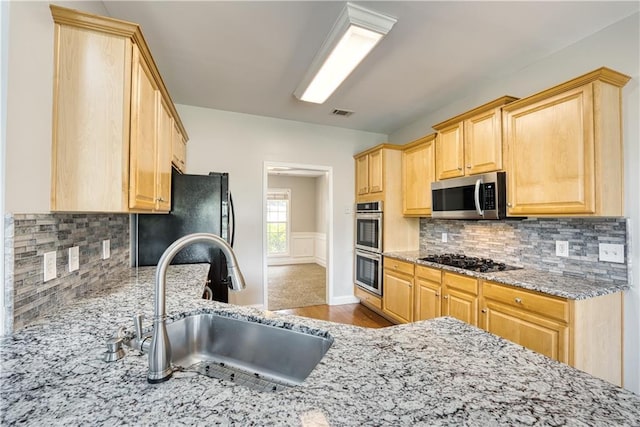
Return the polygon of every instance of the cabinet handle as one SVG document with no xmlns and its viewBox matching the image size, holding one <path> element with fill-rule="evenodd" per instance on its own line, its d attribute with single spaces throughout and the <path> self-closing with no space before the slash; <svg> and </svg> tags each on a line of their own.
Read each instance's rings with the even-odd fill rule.
<svg viewBox="0 0 640 427">
<path fill-rule="evenodd" d="M 471 169 L 471 165 L 467 165 L 467 167 L 466 165 L 467 169 Z"/>
<path fill-rule="evenodd" d="M 522 299 L 518 297 L 517 298 L 516 296 L 515 301 L 517 304 L 521 304 L 522 303 Z"/>
<path fill-rule="evenodd" d="M 435 296 L 438 297 L 441 295 L 439 293 L 435 293 Z"/>
<path fill-rule="evenodd" d="M 159 202 L 164 202 L 165 200 L 161 197 L 160 197 L 156 200 Z"/>
<path fill-rule="evenodd" d="M 507 203 L 507 207 L 512 207 L 512 204 L 511 203 Z"/>
<path fill-rule="evenodd" d="M 450 296 L 446 295 L 442 298 L 447 299 L 448 299 L 448 297 Z"/>
<path fill-rule="evenodd" d="M 458 167 L 457 170 L 462 171 L 462 167 Z"/>
<path fill-rule="evenodd" d="M 481 312 L 483 313 L 487 313 L 487 309 L 485 308 L 486 309 L 482 309 Z"/>
</svg>

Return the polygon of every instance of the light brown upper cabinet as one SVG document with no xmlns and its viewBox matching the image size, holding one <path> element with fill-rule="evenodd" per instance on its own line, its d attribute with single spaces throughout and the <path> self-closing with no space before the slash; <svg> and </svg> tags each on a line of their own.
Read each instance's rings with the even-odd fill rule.
<svg viewBox="0 0 640 427">
<path fill-rule="evenodd" d="M 187 135 L 155 64 L 138 25 L 52 5 L 50 7 L 54 22 L 54 86 L 51 211 L 64 212 L 165 212 L 170 210 L 170 190 L 173 126 L 177 128 L 185 142 Z"/>
<path fill-rule="evenodd" d="M 507 178 L 507 214 L 515 216 L 623 216 L 623 163 L 621 89 L 631 77 L 606 68 L 601 68 L 557 86 L 505 106 L 503 119 Z"/>
<path fill-rule="evenodd" d="M 462 114 L 433 126 L 437 132 L 435 153 L 436 159 L 436 179 L 440 180 L 463 176 L 502 170 L 503 166 L 502 157 L 502 106 L 512 102 L 518 98 L 504 96 L 495 100 Z"/>
<path fill-rule="evenodd" d="M 173 125 L 172 142 L 172 162 L 178 171 L 185 173 L 186 171 L 186 142 L 182 135 L 178 126 Z"/>
<path fill-rule="evenodd" d="M 354 156 L 356 173 L 356 202 L 362 202 L 380 200 L 385 200 L 387 186 L 391 185 L 400 187 L 400 154 L 401 146 L 389 144 L 380 144 L 363 152 L 359 153 Z"/>
<path fill-rule="evenodd" d="M 431 184 L 435 179 L 435 133 L 419 139 L 403 147 L 402 158 L 403 210 L 403 215 L 408 216 L 431 216 Z"/>
</svg>

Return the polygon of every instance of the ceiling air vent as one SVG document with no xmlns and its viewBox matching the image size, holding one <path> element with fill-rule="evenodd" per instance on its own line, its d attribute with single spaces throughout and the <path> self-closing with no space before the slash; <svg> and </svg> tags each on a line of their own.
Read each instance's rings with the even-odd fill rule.
<svg viewBox="0 0 640 427">
<path fill-rule="evenodd" d="M 347 117 L 353 114 L 355 112 L 346 110 L 338 109 L 334 109 L 332 112 L 332 114 L 338 116 Z"/>
</svg>

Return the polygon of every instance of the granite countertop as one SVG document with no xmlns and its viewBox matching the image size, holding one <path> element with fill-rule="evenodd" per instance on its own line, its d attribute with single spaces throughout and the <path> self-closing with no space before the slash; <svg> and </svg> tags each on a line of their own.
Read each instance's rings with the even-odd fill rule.
<svg viewBox="0 0 640 427">
<path fill-rule="evenodd" d="M 0 424 L 53 425 L 270 425 L 299 426 L 500 425 L 640 425 L 640 396 L 449 317 L 378 329 L 369 329 L 279 314 L 199 299 L 208 265 L 191 266 L 170 266 L 168 275 L 167 308 L 171 320 L 188 311 L 220 312 L 233 317 L 261 316 L 266 323 L 289 328 L 296 324 L 328 333 L 335 341 L 321 362 L 301 385 L 273 393 L 256 391 L 234 383 L 180 371 L 170 381 L 153 385 L 146 383 L 147 357 L 128 349 L 125 358 L 108 364 L 102 360 L 106 340 L 121 325 L 131 331 L 131 314 L 143 312 L 147 326 L 152 314 L 154 268 L 142 268 L 135 274 L 112 278 L 109 287 L 45 317 L 38 323 L 0 340 Z"/>
<path fill-rule="evenodd" d="M 404 251 L 402 252 L 384 252 L 384 256 L 398 259 L 418 264 L 458 273 L 482 279 L 535 291 L 550 295 L 557 296 L 573 300 L 581 300 L 628 290 L 630 286 L 610 283 L 606 283 L 554 273 L 527 268 L 488 273 L 477 272 L 425 261 L 419 259 L 428 255 L 427 253 L 418 251 Z"/>
</svg>

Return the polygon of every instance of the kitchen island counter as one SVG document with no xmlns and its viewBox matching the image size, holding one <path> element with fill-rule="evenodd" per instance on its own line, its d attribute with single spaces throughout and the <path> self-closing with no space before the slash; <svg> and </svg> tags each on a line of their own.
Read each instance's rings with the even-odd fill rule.
<svg viewBox="0 0 640 427">
<path fill-rule="evenodd" d="M 141 312 L 149 325 L 153 308 L 153 268 L 143 268 L 130 276 L 112 279 L 112 286 L 45 317 L 41 321 L 0 340 L 0 424 L 53 425 L 295 425 L 313 426 L 410 425 L 640 425 L 640 396 L 451 318 L 443 318 L 380 329 L 369 329 L 279 314 L 200 299 L 208 266 L 170 266 L 167 283 L 167 311 L 171 320 L 184 312 L 214 311 L 237 317 L 263 316 L 265 322 L 285 327 L 295 324 L 330 333 L 335 342 L 317 367 L 301 385 L 275 393 L 259 392 L 234 383 L 178 371 L 170 381 L 154 385 L 146 383 L 147 357 L 129 349 L 123 359 L 110 363 L 101 361 L 107 339 L 122 325 L 131 331 L 131 315 Z"/>
</svg>

